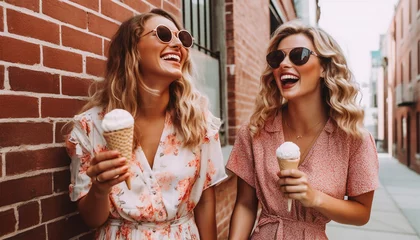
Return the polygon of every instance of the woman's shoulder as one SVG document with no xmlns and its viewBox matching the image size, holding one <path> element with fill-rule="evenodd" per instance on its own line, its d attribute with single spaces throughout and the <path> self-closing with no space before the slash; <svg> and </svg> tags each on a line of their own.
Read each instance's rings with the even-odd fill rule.
<svg viewBox="0 0 420 240">
<path fill-rule="evenodd" d="M 221 121 L 219 117 L 214 116 L 210 110 L 206 110 L 205 112 L 206 130 L 206 135 L 209 137 L 218 134 L 221 125 Z"/>
<path fill-rule="evenodd" d="M 350 149 L 355 150 L 363 146 L 367 147 L 371 145 L 375 146 L 375 141 L 372 135 L 367 129 L 363 128 L 360 129 L 360 135 L 358 136 L 354 136 L 347 133 L 343 130 L 341 128 L 337 127 L 335 133 L 336 137 L 339 141 L 344 143 L 349 146 Z"/>
<path fill-rule="evenodd" d="M 86 120 L 95 121 L 102 120 L 104 116 L 105 112 L 105 108 L 104 107 L 96 106 L 74 116 L 74 121 L 80 121 L 84 119 Z"/>
</svg>

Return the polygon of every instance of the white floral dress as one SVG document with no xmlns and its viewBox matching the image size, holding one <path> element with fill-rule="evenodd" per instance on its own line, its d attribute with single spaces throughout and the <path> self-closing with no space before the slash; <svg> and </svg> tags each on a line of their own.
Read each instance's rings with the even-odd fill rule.
<svg viewBox="0 0 420 240">
<path fill-rule="evenodd" d="M 182 147 L 181 142 L 177 137 L 169 113 L 167 113 L 164 128 L 157 151 L 152 170 L 140 146 L 135 149 L 130 165 L 132 189 L 128 190 L 124 182 L 114 186 L 109 196 L 111 201 L 109 220 L 97 230 L 96 239 L 133 239 L 200 239 L 198 230 L 193 217 L 193 210 L 200 198 L 203 191 L 223 180 L 227 177 L 225 170 L 218 133 L 218 129 L 208 127 L 204 143 L 192 150 Z M 69 193 L 72 201 L 77 201 L 88 193 L 92 183 L 86 171 L 94 154 L 106 150 L 106 142 L 102 135 L 103 131 L 101 125 L 104 114 L 102 108 L 96 107 L 74 117 L 74 127 L 67 141 L 67 149 L 72 160 L 70 168 L 71 174 L 71 183 L 69 187 Z"/>
</svg>

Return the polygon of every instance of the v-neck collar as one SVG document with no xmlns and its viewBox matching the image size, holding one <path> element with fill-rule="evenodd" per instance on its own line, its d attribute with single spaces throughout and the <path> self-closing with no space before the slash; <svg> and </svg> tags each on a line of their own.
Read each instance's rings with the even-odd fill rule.
<svg viewBox="0 0 420 240">
<path fill-rule="evenodd" d="M 283 126 L 282 121 L 282 111 L 278 111 L 276 115 L 271 117 L 267 120 L 265 125 L 264 128 L 267 132 L 275 133 L 276 132 L 280 135 L 281 143 L 285 143 L 285 138 Z M 299 166 L 300 167 L 306 165 L 315 148 L 315 147 L 324 136 L 323 135 L 325 131 L 329 136 L 332 132 L 334 132 L 337 127 L 332 118 L 330 116 L 327 121 L 320 134 L 319 134 L 303 160 Z"/>
<path fill-rule="evenodd" d="M 144 167 L 152 173 L 156 172 L 156 165 L 158 162 L 160 158 L 158 157 L 160 154 L 162 150 L 162 145 L 165 140 L 166 136 L 171 132 L 173 132 L 173 127 L 172 123 L 171 114 L 167 111 L 165 114 L 164 126 L 161 134 L 159 142 L 153 161 L 153 166 L 150 165 L 141 145 L 139 144 L 138 152 L 140 155 L 141 164 L 146 166 Z"/>
</svg>

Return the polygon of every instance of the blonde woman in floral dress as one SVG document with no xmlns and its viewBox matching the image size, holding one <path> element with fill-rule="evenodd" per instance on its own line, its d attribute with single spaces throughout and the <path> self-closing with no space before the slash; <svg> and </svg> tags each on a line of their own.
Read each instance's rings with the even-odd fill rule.
<svg viewBox="0 0 420 240">
<path fill-rule="evenodd" d="M 191 35 L 180 26 L 171 15 L 160 9 L 155 9 L 150 12 L 133 17 L 122 24 L 110 44 L 105 80 L 98 87 L 96 92 L 80 114 L 74 117 L 74 126 L 67 140 L 67 149 L 72 159 L 70 193 L 71 200 L 76 201 L 81 215 L 89 227 L 97 228 L 96 239 L 216 239 L 215 206 L 215 195 L 213 186 L 226 177 L 218 135 L 219 121 L 207 109 L 207 100 L 193 87 L 192 70 L 189 49 L 193 44 Z M 131 113 L 135 120 L 135 130 L 133 152 L 133 159 L 125 159 L 116 151 L 108 151 L 102 133 L 101 125 L 104 114 L 116 108 L 124 109 Z M 124 180 L 131 177 L 131 190 L 127 190 Z"/>
</svg>

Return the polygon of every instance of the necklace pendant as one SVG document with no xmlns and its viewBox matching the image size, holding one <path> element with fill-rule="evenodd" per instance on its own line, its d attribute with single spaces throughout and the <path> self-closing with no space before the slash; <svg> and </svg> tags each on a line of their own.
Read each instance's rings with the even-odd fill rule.
<svg viewBox="0 0 420 240">
<path fill-rule="evenodd" d="M 299 135 L 295 138 L 298 140 L 302 138 L 304 136 L 300 135 Z"/>
</svg>

